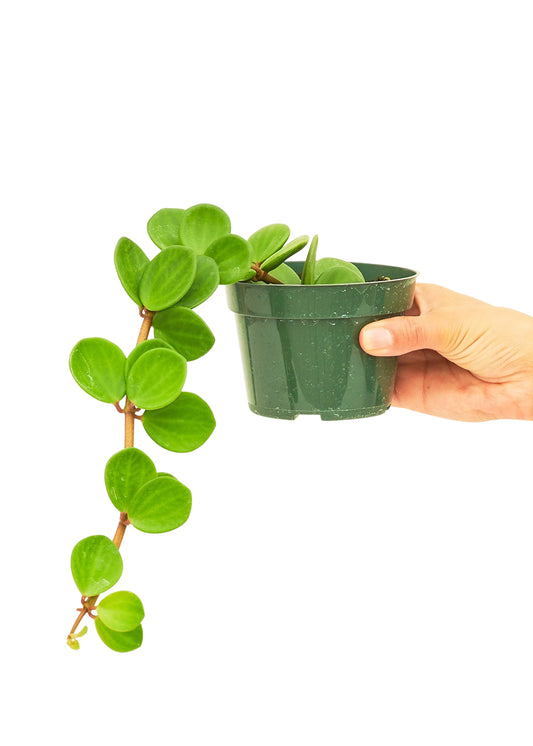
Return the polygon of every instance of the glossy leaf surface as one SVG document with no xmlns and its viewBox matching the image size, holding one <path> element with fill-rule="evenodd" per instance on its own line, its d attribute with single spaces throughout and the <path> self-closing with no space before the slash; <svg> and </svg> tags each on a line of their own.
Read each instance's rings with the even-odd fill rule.
<svg viewBox="0 0 533 746">
<path fill-rule="evenodd" d="M 140 647 L 143 639 L 143 633 L 141 625 L 127 632 L 120 632 L 109 629 L 98 616 L 95 620 L 95 626 L 98 634 L 104 644 L 116 652 L 129 652 Z"/>
<path fill-rule="evenodd" d="M 252 248 L 248 241 L 241 237 L 234 234 L 230 234 L 221 237 L 212 242 L 206 250 L 205 255 L 211 257 L 216 263 L 218 268 L 220 284 L 231 284 L 240 280 L 250 273 L 250 267 L 252 260 Z"/>
<path fill-rule="evenodd" d="M 318 242 L 318 236 L 315 235 L 312 240 L 309 249 L 302 271 L 301 284 L 309 285 L 314 284 L 315 277 L 316 257 Z"/>
<path fill-rule="evenodd" d="M 176 208 L 163 208 L 154 214 L 147 223 L 147 232 L 155 245 L 162 249 L 179 244 L 179 229 L 184 210 Z"/>
<path fill-rule="evenodd" d="M 129 296 L 137 305 L 141 305 L 139 294 L 139 285 L 144 272 L 150 261 L 149 259 L 139 246 L 126 237 L 121 237 L 117 243 L 114 254 L 114 261 L 116 270 L 120 281 L 124 289 Z"/>
<path fill-rule="evenodd" d="M 201 446 L 208 439 L 215 427 L 215 418 L 208 404 L 200 397 L 193 393 L 183 392 L 173 403 L 162 409 L 145 412 L 142 421 L 147 434 L 159 445 L 168 450 L 176 452 L 190 452 Z"/>
<path fill-rule="evenodd" d="M 219 207 L 209 204 L 199 204 L 186 209 L 181 219 L 180 230 L 180 243 L 192 249 L 198 254 L 204 253 L 208 246 L 216 239 L 231 232 L 231 224 L 229 216 Z"/>
<path fill-rule="evenodd" d="M 290 233 L 289 227 L 284 224 L 271 224 L 260 229 L 250 236 L 248 240 L 252 248 L 252 262 L 262 262 L 268 257 L 277 252 L 285 243 L 289 237 Z"/>
<path fill-rule="evenodd" d="M 132 630 L 139 626 L 144 618 L 144 609 L 141 601 L 138 596 L 128 591 L 118 591 L 103 598 L 98 605 L 97 609 L 98 617 L 108 629 L 120 632 L 127 632 Z"/>
<path fill-rule="evenodd" d="M 74 547 L 71 557 L 71 570 L 76 585 L 81 593 L 86 596 L 92 596 L 97 595 L 111 588 L 120 578 L 123 568 L 123 562 L 119 551 L 113 542 L 105 536 L 99 535 L 93 535 L 82 540 Z"/>
<path fill-rule="evenodd" d="M 301 280 L 299 276 L 291 267 L 286 264 L 282 264 L 270 271 L 270 274 L 275 277 L 281 281 L 285 284 L 294 284 L 298 285 L 301 284 Z"/>
<path fill-rule="evenodd" d="M 157 311 L 170 307 L 183 297 L 192 285 L 196 270 L 196 257 L 191 250 L 181 247 L 172 247 L 166 249 L 151 260 L 144 273 L 140 282 L 139 293 L 141 302 L 148 310 Z"/>
<path fill-rule="evenodd" d="M 125 382 L 125 356 L 118 346 L 108 340 L 97 337 L 83 339 L 77 343 L 70 354 L 69 365 L 72 375 L 82 389 L 98 400 L 109 403 L 114 403 L 123 398 L 126 389 Z"/>
<path fill-rule="evenodd" d="M 364 277 L 358 268 L 350 262 L 336 258 L 326 257 L 316 261 L 315 276 L 315 281 L 322 274 L 330 269 L 342 267 L 346 268 L 348 272 L 356 271 L 360 277 L 361 282 L 365 281 Z"/>
<path fill-rule="evenodd" d="M 155 315 L 153 320 L 154 334 L 157 339 L 161 339 L 169 344 L 187 360 L 194 360 L 206 354 L 214 344 L 215 339 L 213 334 L 201 317 L 189 308 L 181 307 L 174 307 L 161 312 Z"/>
<path fill-rule="evenodd" d="M 333 266 L 321 273 L 315 280 L 315 284 L 339 284 L 364 282 L 364 279 L 360 271 L 353 265 L 351 267 L 341 266 Z"/>
<path fill-rule="evenodd" d="M 195 277 L 191 286 L 185 295 L 178 301 L 178 305 L 193 308 L 201 304 L 211 296 L 219 285 L 219 272 L 216 262 L 210 257 L 202 255 L 198 255 Z"/>
<path fill-rule="evenodd" d="M 158 339 L 152 338 L 138 344 L 132 351 L 126 359 L 125 372 L 126 378 L 133 364 L 137 361 L 140 356 L 146 352 L 153 349 L 173 349 L 172 346 L 167 343 L 162 339 Z"/>
<path fill-rule="evenodd" d="M 181 391 L 185 381 L 187 372 L 187 366 L 185 358 L 173 349 L 151 349 L 142 355 L 138 359 L 132 366 L 128 374 L 126 384 L 127 396 L 134 404 L 142 409 L 156 409 L 166 406 L 176 399 Z"/>
<path fill-rule="evenodd" d="M 129 502 L 140 487 L 157 476 L 156 467 L 148 456 L 142 450 L 132 447 L 123 449 L 112 456 L 106 464 L 104 476 L 106 489 L 109 497 L 114 506 L 121 512 L 127 512 Z"/>
<path fill-rule="evenodd" d="M 190 514 L 192 502 L 191 493 L 189 489 L 175 478 L 170 476 L 158 476 L 139 489 L 130 503 L 128 509 L 128 518 L 133 526 L 140 530 L 150 533 L 161 533 L 173 530 L 184 524 Z"/>
<path fill-rule="evenodd" d="M 295 239 L 284 246 L 277 252 L 268 258 L 262 263 L 261 267 L 263 270 L 268 272 L 283 263 L 290 257 L 305 247 L 309 240 L 309 236 L 302 236 Z"/>
</svg>

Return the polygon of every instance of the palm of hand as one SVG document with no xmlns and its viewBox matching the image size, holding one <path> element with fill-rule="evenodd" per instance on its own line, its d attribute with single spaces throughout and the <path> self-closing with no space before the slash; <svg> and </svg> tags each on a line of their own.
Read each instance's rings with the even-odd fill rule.
<svg viewBox="0 0 533 746">
<path fill-rule="evenodd" d="M 495 307 L 437 286 L 422 285 L 417 288 L 415 305 L 407 315 L 420 317 L 421 338 L 428 335 L 436 343 L 432 349 L 418 349 L 399 356 L 397 377 L 392 401 L 393 405 L 437 416 L 464 421 L 480 421 L 503 418 L 533 419 L 533 318 L 512 310 Z"/>
<path fill-rule="evenodd" d="M 421 350 L 402 355 L 398 361 L 398 371 L 391 405 L 445 418 L 466 421 L 483 421 L 508 416 L 502 413 L 509 398 L 505 395 L 505 402 L 499 398 L 504 393 L 500 388 L 498 397 L 493 390 L 495 383 L 488 383 L 478 378 L 472 373 L 451 362 L 438 353 L 431 350 Z"/>
</svg>

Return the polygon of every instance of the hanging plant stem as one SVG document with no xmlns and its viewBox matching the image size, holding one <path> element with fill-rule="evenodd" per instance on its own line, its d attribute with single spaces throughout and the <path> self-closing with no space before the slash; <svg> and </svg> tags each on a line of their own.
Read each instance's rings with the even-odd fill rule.
<svg viewBox="0 0 533 746">
<path fill-rule="evenodd" d="M 124 414 L 125 426 L 124 447 L 129 448 L 134 446 L 134 427 L 137 408 L 127 397 L 125 405 L 122 409 L 117 401 L 114 405 L 120 413 Z M 82 607 L 78 616 L 67 638 L 67 642 L 72 641 L 79 625 L 86 614 L 90 614 L 90 609 L 95 606 L 98 596 L 89 597 L 84 601 L 82 596 Z M 147 340 L 152 324 L 154 313 L 143 307 L 139 312 L 143 319 L 141 328 L 137 339 L 136 346 Z M 127 527 L 130 523 L 127 517 L 127 513 L 121 512 L 120 519 L 113 540 L 114 545 L 119 549 L 122 543 L 125 533 Z"/>
</svg>

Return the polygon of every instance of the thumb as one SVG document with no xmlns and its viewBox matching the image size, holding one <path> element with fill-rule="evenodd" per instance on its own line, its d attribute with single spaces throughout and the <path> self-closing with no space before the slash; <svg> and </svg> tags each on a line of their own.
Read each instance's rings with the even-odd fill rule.
<svg viewBox="0 0 533 746">
<path fill-rule="evenodd" d="M 407 316 L 393 317 L 368 324 L 361 330 L 359 338 L 361 346 L 365 352 L 378 356 L 392 356 L 401 355 L 412 351 L 424 349 L 431 349 L 439 351 L 445 347 L 445 341 L 442 334 L 442 326 L 435 325 L 435 320 L 431 314 L 420 316 Z"/>
</svg>

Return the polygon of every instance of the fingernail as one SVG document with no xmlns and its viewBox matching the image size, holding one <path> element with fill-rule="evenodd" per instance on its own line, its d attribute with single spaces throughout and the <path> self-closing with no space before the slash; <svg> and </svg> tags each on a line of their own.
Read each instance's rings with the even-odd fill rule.
<svg viewBox="0 0 533 746">
<path fill-rule="evenodd" d="M 364 329 L 362 332 L 362 346 L 367 350 L 374 350 L 387 349 L 391 347 L 393 343 L 393 337 L 391 332 L 387 329 L 383 327 L 373 327 L 375 328 Z"/>
</svg>

